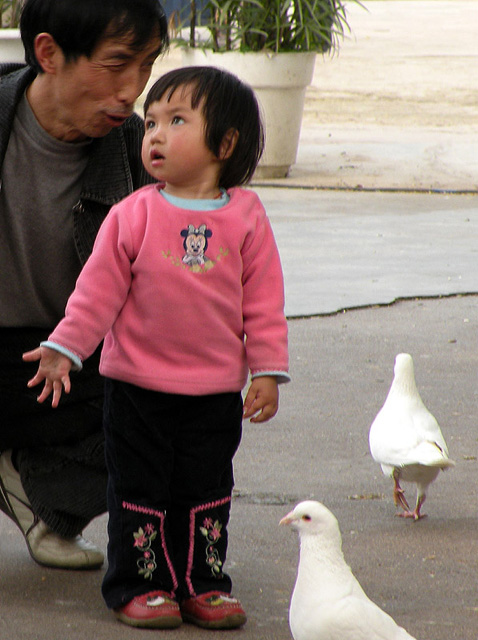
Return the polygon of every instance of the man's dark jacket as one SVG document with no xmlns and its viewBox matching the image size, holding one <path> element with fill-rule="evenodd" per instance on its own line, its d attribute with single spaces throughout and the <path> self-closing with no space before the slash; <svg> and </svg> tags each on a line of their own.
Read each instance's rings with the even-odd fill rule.
<svg viewBox="0 0 478 640">
<path fill-rule="evenodd" d="M 71 212 L 74 217 L 74 238 L 78 254 L 83 265 L 91 252 L 98 229 L 111 206 L 138 188 L 153 181 L 144 169 L 141 160 L 141 146 L 144 130 L 144 126 L 140 117 L 134 114 L 121 127 L 113 129 L 108 135 L 94 140 L 86 170 L 84 174 L 80 198 Z M 35 77 L 35 72 L 32 68 L 13 64 L 0 65 L 0 172 L 2 167 L 17 106 L 25 90 Z"/>
<path fill-rule="evenodd" d="M 106 510 L 106 481 L 105 456 L 103 448 L 102 411 L 103 380 L 98 373 L 99 350 L 86 361 L 82 374 L 76 381 L 74 392 L 69 396 L 64 409 L 52 411 L 46 407 L 44 413 L 29 413 L 32 404 L 38 408 L 34 395 L 26 401 L 26 382 L 35 370 L 28 372 L 21 360 L 21 353 L 33 347 L 48 336 L 48 331 L 28 327 L 0 328 L 0 388 L 3 400 L 0 451 L 15 448 L 18 452 L 17 461 L 23 485 L 35 512 L 56 533 L 65 537 L 75 537 L 95 517 Z M 90 254 L 98 230 L 110 207 L 136 189 L 153 180 L 143 169 L 140 154 L 144 122 L 134 114 L 120 127 L 112 130 L 107 136 L 93 140 L 90 156 L 83 178 L 80 198 L 72 210 L 74 221 L 74 240 L 82 264 Z M 2 64 L 0 68 L 0 171 L 3 164 L 18 102 L 36 75 L 32 68 L 16 64 Z M 28 185 L 28 175 L 24 175 L 25 185 Z"/>
</svg>

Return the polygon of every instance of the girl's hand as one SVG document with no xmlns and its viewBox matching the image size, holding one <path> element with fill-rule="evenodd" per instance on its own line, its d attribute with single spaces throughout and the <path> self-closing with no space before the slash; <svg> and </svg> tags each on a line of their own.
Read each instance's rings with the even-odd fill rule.
<svg viewBox="0 0 478 640">
<path fill-rule="evenodd" d="M 256 423 L 265 422 L 274 416 L 277 412 L 279 404 L 279 391 L 277 382 L 275 377 L 271 376 L 260 376 L 253 379 L 250 386 L 244 401 L 244 409 L 243 418 L 251 418 L 251 422 Z"/>
<path fill-rule="evenodd" d="M 43 389 L 37 399 L 41 404 L 53 391 L 52 403 L 52 407 L 56 408 L 59 403 L 63 388 L 66 394 L 70 393 L 71 385 L 69 375 L 72 366 L 72 362 L 69 358 L 55 350 L 42 346 L 23 354 L 23 360 L 31 362 L 40 360 L 38 370 L 34 377 L 26 383 L 28 387 L 33 387 L 39 384 L 44 380 L 45 382 Z"/>
</svg>

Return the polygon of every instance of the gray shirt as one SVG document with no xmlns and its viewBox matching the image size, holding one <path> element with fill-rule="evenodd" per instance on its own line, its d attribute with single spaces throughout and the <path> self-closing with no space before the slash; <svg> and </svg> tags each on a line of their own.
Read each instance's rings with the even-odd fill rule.
<svg viewBox="0 0 478 640">
<path fill-rule="evenodd" d="M 0 203 L 0 327 L 33 326 L 43 328 L 53 327 L 63 316 L 65 304 L 73 288 L 81 267 L 74 245 L 72 208 L 79 199 L 82 175 L 87 165 L 89 142 L 67 143 L 53 138 L 40 126 L 24 96 L 19 103 L 9 141 L 1 176 Z"/>
</svg>

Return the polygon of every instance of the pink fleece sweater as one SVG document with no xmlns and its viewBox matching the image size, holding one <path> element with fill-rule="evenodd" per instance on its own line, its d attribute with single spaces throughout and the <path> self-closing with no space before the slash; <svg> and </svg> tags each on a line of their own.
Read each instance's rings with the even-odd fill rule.
<svg viewBox="0 0 478 640">
<path fill-rule="evenodd" d="M 246 382 L 249 369 L 253 376 L 266 373 L 277 375 L 279 382 L 288 381 L 287 323 L 284 314 L 283 280 L 279 256 L 269 221 L 257 194 L 242 188 L 230 189 L 230 202 L 219 210 L 195 211 L 175 207 L 161 196 L 158 185 L 148 185 L 132 194 L 111 209 L 98 234 L 93 252 L 83 269 L 67 305 L 65 317 L 48 338 L 85 360 L 105 337 L 99 370 L 103 375 L 150 389 L 171 393 L 199 395 L 241 390 Z"/>
</svg>

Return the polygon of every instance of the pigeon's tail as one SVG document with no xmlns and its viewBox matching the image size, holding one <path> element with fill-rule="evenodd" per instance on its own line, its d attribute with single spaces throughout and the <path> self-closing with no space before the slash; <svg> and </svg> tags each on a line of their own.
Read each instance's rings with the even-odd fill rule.
<svg viewBox="0 0 478 640">
<path fill-rule="evenodd" d="M 435 462 L 429 463 L 429 467 L 430 466 L 440 467 L 443 471 L 444 470 L 454 467 L 456 465 L 455 461 L 449 458 L 443 458 Z"/>
</svg>

